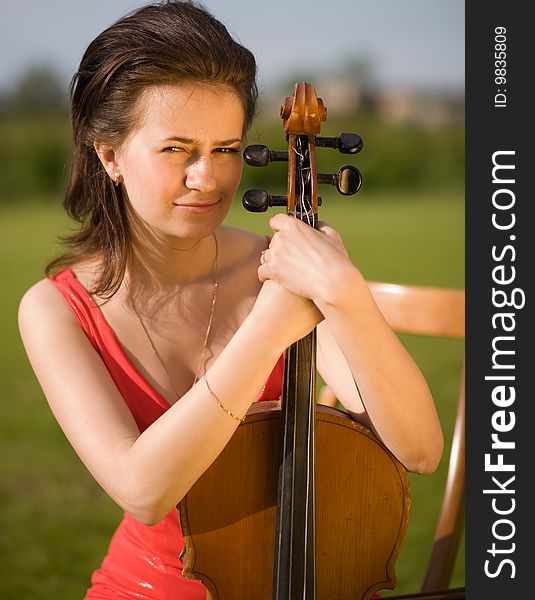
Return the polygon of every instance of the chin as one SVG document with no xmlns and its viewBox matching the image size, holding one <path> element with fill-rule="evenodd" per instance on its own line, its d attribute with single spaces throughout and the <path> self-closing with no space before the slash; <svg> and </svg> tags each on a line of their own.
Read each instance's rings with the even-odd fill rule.
<svg viewBox="0 0 535 600">
<path fill-rule="evenodd" d="M 209 237 L 214 233 L 221 223 L 220 219 L 216 221 L 212 219 L 200 222 L 180 226 L 172 229 L 168 228 L 163 232 L 165 235 L 177 240 L 197 240 Z"/>
</svg>

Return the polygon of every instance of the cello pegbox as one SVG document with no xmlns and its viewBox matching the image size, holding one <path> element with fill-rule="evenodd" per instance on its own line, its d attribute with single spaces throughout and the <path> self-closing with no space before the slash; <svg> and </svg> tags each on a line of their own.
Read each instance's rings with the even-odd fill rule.
<svg viewBox="0 0 535 600">
<path fill-rule="evenodd" d="M 263 167 L 267 166 L 271 162 L 275 162 L 288 161 L 288 151 L 282 151 L 270 150 L 267 146 L 259 144 L 254 144 L 246 147 L 243 154 L 244 161 L 250 166 Z"/>
<path fill-rule="evenodd" d="M 317 147 L 324 147 L 336 149 L 343 154 L 357 154 L 363 149 L 363 141 L 360 135 L 352 133 L 342 133 L 335 137 L 322 137 L 316 136 L 314 141 Z"/>
<path fill-rule="evenodd" d="M 312 83 L 296 83 L 294 87 L 294 96 L 286 98 L 280 109 L 280 115 L 284 123 L 284 131 L 288 134 L 304 134 L 312 136 L 320 132 L 321 122 L 326 120 L 327 116 L 327 109 L 324 105 L 322 99 L 317 97 Z"/>
</svg>

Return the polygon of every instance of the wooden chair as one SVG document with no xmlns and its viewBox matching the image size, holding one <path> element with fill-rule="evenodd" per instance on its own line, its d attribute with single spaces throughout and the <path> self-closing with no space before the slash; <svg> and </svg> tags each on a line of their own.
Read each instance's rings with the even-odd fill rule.
<svg viewBox="0 0 535 600">
<path fill-rule="evenodd" d="M 465 426 L 464 393 L 464 364 L 463 364 L 455 425 L 452 438 L 447 479 L 430 557 L 423 583 L 419 592 L 412 594 L 389 596 L 389 600 L 459 600 L 465 597 L 464 588 L 448 589 L 464 525 L 464 442 Z M 380 283 L 370 283 L 370 288 L 381 311 L 394 331 L 401 333 L 459 339 L 464 339 L 465 313 L 465 293 L 461 290 Z M 319 402 L 333 405 L 337 400 L 326 386 L 320 393 Z"/>
</svg>

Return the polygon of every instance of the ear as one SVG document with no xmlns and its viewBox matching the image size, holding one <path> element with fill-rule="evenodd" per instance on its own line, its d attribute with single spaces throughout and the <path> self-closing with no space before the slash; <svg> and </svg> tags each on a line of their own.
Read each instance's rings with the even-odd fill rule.
<svg viewBox="0 0 535 600">
<path fill-rule="evenodd" d="M 115 181 L 116 174 L 120 172 L 117 160 L 117 154 L 111 145 L 95 141 L 94 144 L 94 148 L 104 168 L 111 179 Z"/>
</svg>

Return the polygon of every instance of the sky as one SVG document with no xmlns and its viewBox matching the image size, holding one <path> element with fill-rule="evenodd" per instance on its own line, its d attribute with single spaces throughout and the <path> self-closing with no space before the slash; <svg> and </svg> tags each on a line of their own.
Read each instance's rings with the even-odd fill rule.
<svg viewBox="0 0 535 600">
<path fill-rule="evenodd" d="M 266 87 L 282 79 L 319 68 L 332 71 L 348 60 L 370 60 L 378 83 L 386 86 L 419 87 L 460 90 L 464 85 L 464 0 L 204 0 L 203 4 L 219 19 L 240 42 L 252 50 L 258 60 L 260 88 Z M 144 4 L 146 0 L 0 0 L 0 92 L 10 90 L 22 74 L 32 65 L 51 65 L 66 82 L 75 71 L 85 48 L 94 37 L 119 17 Z"/>
</svg>

